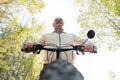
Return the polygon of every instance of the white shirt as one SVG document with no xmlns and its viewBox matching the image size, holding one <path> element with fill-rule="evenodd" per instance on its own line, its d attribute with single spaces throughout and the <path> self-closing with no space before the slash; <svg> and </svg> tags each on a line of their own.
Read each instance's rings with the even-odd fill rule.
<svg viewBox="0 0 120 80">
<path fill-rule="evenodd" d="M 71 47 L 70 45 L 74 45 L 74 44 L 79 42 L 79 45 L 81 41 L 82 43 L 82 40 L 80 38 L 73 34 L 69 33 L 62 32 L 60 33 L 54 32 L 52 33 L 44 34 L 37 42 L 41 44 L 49 45 L 47 46 L 51 48 L 55 47 L 54 48 L 57 46 L 63 48 L 67 47 L 68 49 L 68 46 Z M 73 63 L 75 58 L 75 54 L 74 51 L 64 51 L 66 52 L 61 52 L 60 54 L 60 58 L 68 61 L 69 62 Z M 44 60 L 45 64 L 49 63 L 55 60 L 56 60 L 56 52 L 46 51 L 44 53 Z"/>
</svg>

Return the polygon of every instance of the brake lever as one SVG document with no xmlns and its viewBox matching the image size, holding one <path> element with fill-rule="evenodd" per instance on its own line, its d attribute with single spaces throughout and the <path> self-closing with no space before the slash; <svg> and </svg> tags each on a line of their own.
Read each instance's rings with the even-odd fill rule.
<svg viewBox="0 0 120 80">
<path fill-rule="evenodd" d="M 81 45 L 77 45 L 73 47 L 75 49 L 77 55 L 78 54 L 79 55 L 79 52 L 81 52 L 84 55 L 84 46 Z M 78 51 L 80 51 L 78 52 Z"/>
<path fill-rule="evenodd" d="M 44 46 L 40 44 L 35 44 L 34 46 L 33 44 L 35 51 L 34 53 L 39 54 L 41 50 L 42 50 Z"/>
<path fill-rule="evenodd" d="M 79 52 L 76 50 L 75 50 L 77 55 L 79 55 Z"/>
</svg>

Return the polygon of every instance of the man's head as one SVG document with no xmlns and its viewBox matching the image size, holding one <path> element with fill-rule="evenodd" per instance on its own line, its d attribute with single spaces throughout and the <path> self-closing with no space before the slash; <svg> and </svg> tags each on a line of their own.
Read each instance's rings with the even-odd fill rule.
<svg viewBox="0 0 120 80">
<path fill-rule="evenodd" d="M 62 59 L 54 61 L 53 62 L 44 67 L 40 74 L 40 76 L 39 80 L 84 80 L 84 78 L 82 74 L 74 67 L 74 65 L 64 60 L 60 60 Z"/>
<path fill-rule="evenodd" d="M 53 22 L 53 26 L 56 31 L 61 32 L 62 30 L 62 26 L 63 28 L 64 23 L 63 19 L 60 17 L 56 17 Z"/>
</svg>

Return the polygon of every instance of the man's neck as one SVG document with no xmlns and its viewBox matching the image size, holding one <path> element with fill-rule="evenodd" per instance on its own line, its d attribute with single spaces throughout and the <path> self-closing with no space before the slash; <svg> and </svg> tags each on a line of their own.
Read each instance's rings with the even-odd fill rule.
<svg viewBox="0 0 120 80">
<path fill-rule="evenodd" d="M 63 31 L 63 29 L 59 30 L 55 30 L 56 33 L 62 33 Z"/>
</svg>

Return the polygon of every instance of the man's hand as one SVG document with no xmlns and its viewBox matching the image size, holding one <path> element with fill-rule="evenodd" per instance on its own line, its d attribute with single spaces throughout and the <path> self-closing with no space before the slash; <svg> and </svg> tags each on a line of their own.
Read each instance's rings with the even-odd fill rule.
<svg viewBox="0 0 120 80">
<path fill-rule="evenodd" d="M 34 42 L 28 42 L 24 44 L 22 49 L 20 50 L 27 53 L 33 52 L 34 54 L 36 52 L 34 46 L 36 43 Z"/>
<path fill-rule="evenodd" d="M 97 51 L 97 47 L 95 45 L 91 44 L 85 44 L 84 47 L 84 52 L 90 52 Z"/>
</svg>

